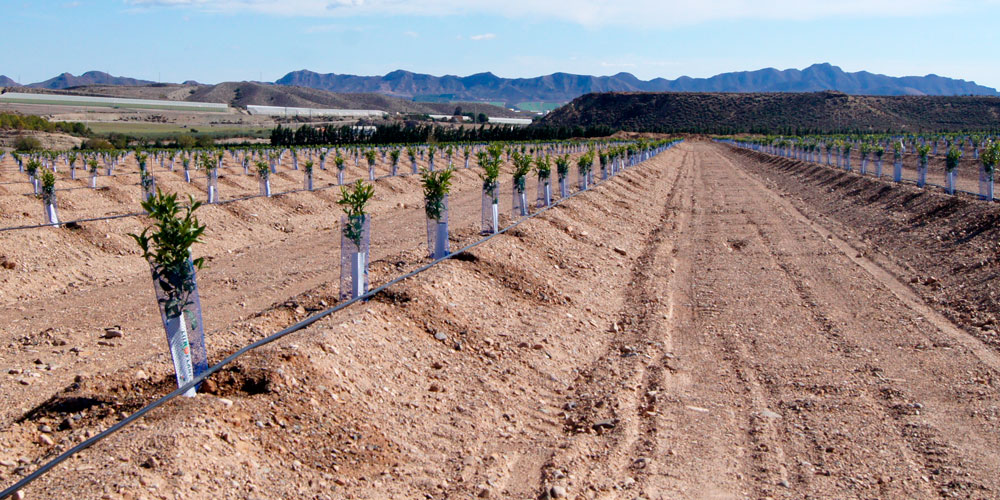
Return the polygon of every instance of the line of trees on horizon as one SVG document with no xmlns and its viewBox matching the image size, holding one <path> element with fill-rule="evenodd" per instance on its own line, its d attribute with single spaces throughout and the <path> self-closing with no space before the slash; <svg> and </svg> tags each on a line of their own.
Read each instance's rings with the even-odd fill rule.
<svg viewBox="0 0 1000 500">
<path fill-rule="evenodd" d="M 601 125 L 588 127 L 578 126 L 492 126 L 482 125 L 478 127 L 451 128 L 429 125 L 414 125 L 392 124 L 377 127 L 337 126 L 322 126 L 302 125 L 297 130 L 279 125 L 270 133 L 270 143 L 275 146 L 297 146 L 335 144 L 403 144 L 433 142 L 471 142 L 564 140 L 574 138 L 596 138 L 609 136 L 617 132 L 613 128 Z"/>
</svg>

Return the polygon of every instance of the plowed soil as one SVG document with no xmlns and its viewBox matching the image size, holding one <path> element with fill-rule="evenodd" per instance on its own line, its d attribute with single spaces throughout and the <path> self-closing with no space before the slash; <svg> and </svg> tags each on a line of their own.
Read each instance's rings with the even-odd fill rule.
<svg viewBox="0 0 1000 500">
<path fill-rule="evenodd" d="M 26 498 L 703 498 L 995 498 L 1000 495 L 1000 375 L 995 330 L 996 239 L 988 221 L 1000 215 L 995 205 L 859 177 L 824 179 L 819 167 L 778 161 L 693 139 L 474 249 L 244 358 L 210 380 L 198 397 L 178 399 L 67 462 L 25 490 Z M 97 224 L 84 224 L 72 248 L 48 227 L 0 242 L 31 250 L 15 257 L 53 274 L 39 253 L 66 265 L 80 251 L 104 282 L 62 288 L 22 275 L 23 269 L 1 270 L 4 310 L 0 428 L 0 484 L 10 484 L 45 460 L 174 387 L 144 265 L 122 240 Z M 332 301 L 337 292 L 336 249 L 331 247 L 334 209 L 319 193 L 296 193 L 258 207 L 232 204 L 219 219 L 233 234 L 209 236 L 214 261 L 204 275 L 203 299 L 213 360 Z M 376 201 L 376 216 L 407 232 L 387 238 L 374 258 L 375 282 L 383 281 L 422 261 L 419 195 L 415 178 L 380 180 L 398 188 Z M 452 211 L 463 218 L 453 244 L 473 240 L 478 212 L 478 178 L 463 172 Z M 96 344 L 108 323 L 123 325 L 124 337 Z M 953 227 L 961 213 L 986 225 L 982 231 Z M 95 250 L 102 239 L 117 243 L 123 256 Z M 963 315 L 939 290 L 974 310 Z M 936 238 L 952 229 L 965 233 L 947 242 Z M 102 275 L 121 265 L 120 283 Z M 269 216 L 267 223 L 249 222 L 249 212 Z M 858 195 L 866 189 L 882 192 L 881 199 Z"/>
</svg>

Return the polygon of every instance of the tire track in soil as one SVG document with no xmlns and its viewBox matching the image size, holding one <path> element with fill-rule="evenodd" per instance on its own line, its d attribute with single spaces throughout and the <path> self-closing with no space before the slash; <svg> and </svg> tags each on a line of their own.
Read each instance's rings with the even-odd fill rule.
<svg viewBox="0 0 1000 500">
<path fill-rule="evenodd" d="M 616 316 L 614 328 L 621 329 L 603 354 L 591 365 L 581 370 L 566 405 L 567 415 L 563 428 L 571 435 L 558 448 L 565 450 L 554 453 L 543 470 L 539 487 L 543 498 L 548 495 L 548 486 L 560 482 L 564 475 L 573 475 L 577 484 L 586 484 L 600 498 L 618 498 L 622 488 L 631 488 L 629 471 L 637 454 L 651 448 L 650 435 L 656 432 L 644 416 L 653 406 L 648 395 L 657 387 L 661 362 L 669 348 L 669 335 L 654 316 L 670 309 L 670 297 L 661 294 L 669 280 L 670 265 L 661 262 L 672 255 L 673 246 L 669 236 L 684 222 L 678 219 L 679 198 L 687 193 L 683 187 L 691 176 L 691 155 L 685 152 L 671 179 L 657 225 L 646 238 L 641 253 L 633 265 L 630 284 L 625 291 L 624 305 Z M 624 182 L 614 184 L 618 191 L 638 193 L 621 185 L 640 186 L 633 176 L 625 176 Z"/>
<path fill-rule="evenodd" d="M 740 426 L 733 415 L 718 411 L 702 393 L 726 392 L 727 403 L 737 406 L 746 406 L 741 402 L 743 390 L 724 389 L 705 379 L 729 376 L 729 370 L 721 370 L 728 355 L 719 364 L 718 353 L 723 351 L 716 338 L 702 334 L 717 312 L 715 306 L 701 297 L 699 285 L 705 283 L 699 274 L 705 263 L 704 251 L 718 244 L 720 206 L 710 193 L 712 185 L 705 180 L 703 159 L 699 156 L 694 168 L 696 175 L 688 189 L 689 228 L 677 234 L 678 245 L 674 252 L 676 267 L 672 287 L 675 291 L 675 308 L 672 314 L 672 354 L 665 359 L 662 381 L 663 394 L 657 394 L 657 412 L 651 419 L 660 431 L 645 464 L 638 465 L 644 477 L 639 482 L 647 498 L 731 498 L 745 496 L 742 480 L 748 467 L 743 464 L 740 449 L 751 447 L 746 439 L 737 431 Z"/>
<path fill-rule="evenodd" d="M 768 202 L 774 213 L 784 213 L 799 224 L 768 224 L 750 216 L 749 220 L 777 264 L 791 283 L 800 302 L 810 306 L 807 311 L 819 334 L 814 337 L 828 344 L 828 351 L 844 359 L 836 364 L 845 366 L 841 377 L 851 381 L 851 398 L 863 402 L 863 411 L 875 414 L 867 419 L 883 423 L 882 442 L 889 437 L 902 461 L 916 465 L 902 478 L 903 489 L 890 489 L 889 482 L 900 478 L 876 474 L 881 494 L 904 494 L 911 496 L 979 496 L 995 490 L 990 482 L 971 477 L 970 471 L 987 470 L 997 465 L 988 452 L 969 452 L 967 447 L 956 446 L 957 436 L 948 436 L 928 419 L 920 417 L 923 406 L 914 399 L 914 394 L 927 395 L 939 384 L 912 377 L 912 372 L 905 378 L 886 376 L 882 374 L 895 371 L 880 360 L 888 357 L 885 352 L 873 354 L 871 342 L 865 342 L 865 335 L 877 335 L 878 331 L 865 332 L 864 325 L 852 324 L 859 319 L 858 309 L 867 315 L 864 321 L 871 323 L 880 316 L 917 316 L 917 321 L 909 322 L 916 337 L 928 339 L 922 328 L 940 324 L 939 321 L 926 321 L 921 316 L 928 306 L 911 308 L 912 300 L 907 297 L 883 302 L 883 309 L 874 313 L 866 313 L 865 306 L 873 306 L 855 298 L 857 289 L 852 285 L 846 290 L 838 282 L 847 277 L 833 278 L 833 266 L 816 265 L 831 254 L 857 275 L 858 271 L 879 290 L 878 294 L 897 299 L 899 283 L 885 282 L 885 270 L 872 268 L 872 262 L 859 263 L 844 248 L 843 240 L 821 231 L 796 210 L 783 206 L 782 200 L 773 194 L 756 198 Z M 811 266 L 799 266 L 794 252 L 783 251 L 779 242 L 788 243 L 796 240 L 824 242 L 816 247 L 833 247 L 834 251 L 820 251 Z M 961 430 L 978 435 L 976 440 L 989 442 L 991 434 L 995 436 L 996 427 L 965 416 Z M 723 158 L 723 161 L 744 180 L 763 191 L 767 189 Z M 837 472 L 853 474 L 866 465 L 863 462 Z M 818 432 L 809 432 L 813 447 L 820 447 Z M 968 351 L 977 363 L 984 361 L 973 348 Z M 864 487 L 851 475 L 848 487 Z M 769 388 L 777 396 L 783 391 L 773 384 Z M 873 443 L 851 443 L 857 446 L 872 445 Z M 801 231 L 793 231 L 792 228 L 799 225 Z M 906 385 L 925 386 L 913 388 Z"/>
<path fill-rule="evenodd" d="M 781 428 L 764 415 L 775 407 L 775 402 L 770 399 L 763 387 L 762 376 L 746 346 L 739 337 L 724 333 L 719 336 L 721 352 L 740 384 L 746 400 L 745 404 L 751 411 L 749 415 L 743 415 L 747 444 L 750 450 L 750 467 L 744 467 L 753 482 L 754 497 L 763 497 L 774 495 L 773 488 L 783 481 L 787 482 L 787 472 L 783 466 L 787 459 L 779 436 L 787 429 Z M 699 170 L 703 183 L 699 193 L 709 200 L 711 206 L 710 217 L 703 221 L 709 229 L 705 232 L 716 240 L 712 248 L 736 251 L 741 244 L 731 238 L 722 241 L 722 237 L 732 235 L 732 221 L 741 226 L 746 209 L 737 207 L 745 206 L 744 192 L 723 184 L 716 171 L 704 168 Z M 715 319 L 715 314 L 704 316 L 698 314 L 700 327 L 708 329 Z M 717 284 L 722 280 L 715 280 L 712 284 Z M 721 311 L 713 308 L 713 312 Z"/>
</svg>

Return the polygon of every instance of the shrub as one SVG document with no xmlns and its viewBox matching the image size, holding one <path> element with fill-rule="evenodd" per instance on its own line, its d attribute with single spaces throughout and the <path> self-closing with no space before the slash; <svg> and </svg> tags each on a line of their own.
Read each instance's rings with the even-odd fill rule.
<svg viewBox="0 0 1000 500">
<path fill-rule="evenodd" d="M 114 149 L 114 145 L 106 139 L 96 138 L 92 138 L 87 140 L 83 144 L 83 149 L 98 150 L 107 150 Z"/>
<path fill-rule="evenodd" d="M 196 146 L 197 142 L 196 138 L 194 136 L 187 134 L 175 137 L 175 142 L 176 146 L 183 149 L 190 149 Z"/>
<path fill-rule="evenodd" d="M 215 146 L 215 142 L 213 138 L 207 135 L 201 135 L 197 137 L 196 142 L 197 147 L 202 148 L 211 148 Z"/>
<path fill-rule="evenodd" d="M 20 136 L 15 140 L 14 145 L 15 150 L 20 151 L 37 151 L 42 149 L 41 141 L 38 138 L 30 136 Z"/>
</svg>

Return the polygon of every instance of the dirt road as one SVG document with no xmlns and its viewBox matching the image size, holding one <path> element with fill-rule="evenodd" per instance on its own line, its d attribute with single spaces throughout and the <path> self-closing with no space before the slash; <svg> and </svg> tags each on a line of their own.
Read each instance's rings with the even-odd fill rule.
<svg viewBox="0 0 1000 500">
<path fill-rule="evenodd" d="M 940 498 L 996 498 L 1000 493 L 1000 404 L 997 390 L 1000 356 L 926 303 L 897 273 L 857 251 L 850 227 L 829 227 L 805 204 L 796 204 L 763 183 L 745 158 L 717 144 L 692 140 L 454 260 L 448 261 L 370 301 L 240 361 L 200 397 L 176 402 L 61 467 L 28 490 L 29 498 L 446 498 Z M 142 367 L 158 374 L 142 383 L 130 369 L 81 381 L 66 397 L 99 399 L 73 427 L 50 433 L 55 445 L 40 443 L 38 427 L 66 416 L 52 409 L 0 430 L 0 459 L 30 464 L 116 420 L 115 407 L 127 412 L 136 388 L 159 393 L 170 388 L 170 373 L 155 358 Z M 253 318 L 234 318 L 232 329 L 287 324 L 288 312 L 268 310 Z M 296 299 L 306 306 L 336 289 L 326 276 L 316 276 Z M 14 467 L 0 467 L 3 485 L 20 476 Z"/>
</svg>

